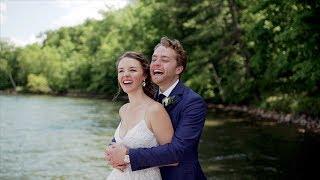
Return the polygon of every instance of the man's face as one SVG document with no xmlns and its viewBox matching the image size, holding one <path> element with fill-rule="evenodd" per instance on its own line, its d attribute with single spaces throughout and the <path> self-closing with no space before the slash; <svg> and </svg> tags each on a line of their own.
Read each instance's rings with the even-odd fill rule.
<svg viewBox="0 0 320 180">
<path fill-rule="evenodd" d="M 152 60 L 150 66 L 150 71 L 152 79 L 153 82 L 162 88 L 166 89 L 172 85 L 178 78 L 179 80 L 179 74 L 182 72 L 183 68 L 182 66 L 177 66 L 177 55 L 175 51 L 169 47 L 167 48 L 163 46 L 159 46 L 154 52 L 152 56 Z"/>
</svg>

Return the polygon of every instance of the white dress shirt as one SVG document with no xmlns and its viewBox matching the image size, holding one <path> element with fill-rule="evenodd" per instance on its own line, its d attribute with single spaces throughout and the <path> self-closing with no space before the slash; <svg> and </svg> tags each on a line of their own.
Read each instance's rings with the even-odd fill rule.
<svg viewBox="0 0 320 180">
<path fill-rule="evenodd" d="M 179 81 L 179 79 L 166 90 L 162 93 L 160 89 L 159 90 L 159 94 L 162 94 L 166 96 L 167 97 L 168 97 L 174 88 L 175 88 Z"/>
</svg>

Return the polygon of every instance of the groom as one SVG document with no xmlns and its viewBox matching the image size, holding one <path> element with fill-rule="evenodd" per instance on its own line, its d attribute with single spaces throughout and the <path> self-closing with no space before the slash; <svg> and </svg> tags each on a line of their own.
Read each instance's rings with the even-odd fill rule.
<svg viewBox="0 0 320 180">
<path fill-rule="evenodd" d="M 153 82 L 159 86 L 159 89 L 156 98 L 160 103 L 165 96 L 175 100 L 164 105 L 170 116 L 174 130 L 174 134 L 171 143 L 150 148 L 127 149 L 126 147 L 120 144 L 113 144 L 112 148 L 108 148 L 106 158 L 113 167 L 121 169 L 122 164 L 130 163 L 132 171 L 158 166 L 163 166 L 160 169 L 163 180 L 201 180 L 206 179 L 200 165 L 198 158 L 198 145 L 204 124 L 207 108 L 206 104 L 201 97 L 189 88 L 185 86 L 180 80 L 180 76 L 186 68 L 187 58 L 182 46 L 178 40 L 171 40 L 164 36 L 155 48 L 150 66 L 150 71 Z M 170 164 L 179 162 L 177 166 L 164 166 Z"/>
</svg>

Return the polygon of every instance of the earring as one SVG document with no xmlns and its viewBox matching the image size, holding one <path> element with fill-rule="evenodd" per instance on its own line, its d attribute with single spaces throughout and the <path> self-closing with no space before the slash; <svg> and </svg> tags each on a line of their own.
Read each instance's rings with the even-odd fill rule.
<svg viewBox="0 0 320 180">
<path fill-rule="evenodd" d="M 142 86 L 145 87 L 146 85 L 145 79 L 142 83 Z"/>
</svg>

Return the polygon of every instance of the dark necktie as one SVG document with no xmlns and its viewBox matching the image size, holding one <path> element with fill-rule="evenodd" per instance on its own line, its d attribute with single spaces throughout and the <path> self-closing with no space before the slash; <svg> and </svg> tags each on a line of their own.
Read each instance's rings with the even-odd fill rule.
<svg viewBox="0 0 320 180">
<path fill-rule="evenodd" d="M 162 103 L 162 101 L 166 96 L 163 94 L 159 94 L 158 97 L 158 102 L 161 103 Z"/>
</svg>

